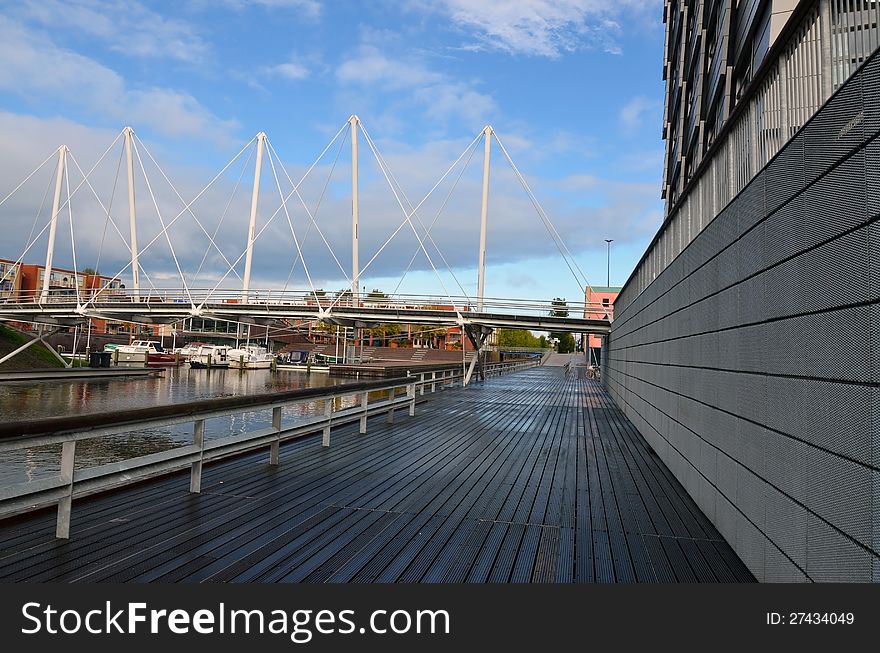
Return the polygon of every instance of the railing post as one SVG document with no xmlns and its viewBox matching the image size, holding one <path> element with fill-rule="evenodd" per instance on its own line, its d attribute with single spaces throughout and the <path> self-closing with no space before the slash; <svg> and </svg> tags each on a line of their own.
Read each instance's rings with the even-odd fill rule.
<svg viewBox="0 0 880 653">
<path fill-rule="evenodd" d="M 396 388 L 392 387 L 389 391 L 389 399 L 391 403 L 387 415 L 387 424 L 393 424 L 394 420 L 394 406 L 395 392 Z"/>
<path fill-rule="evenodd" d="M 59 500 L 58 505 L 56 529 L 56 538 L 63 539 L 69 539 L 70 522 L 72 503 L 74 465 L 76 442 L 74 439 L 63 443 L 62 449 L 61 468 L 60 473 L 61 481 L 67 484 L 66 494 Z"/>
<path fill-rule="evenodd" d="M 420 375 L 420 395 L 424 395 L 424 390 L 425 374 L 423 371 Z"/>
<path fill-rule="evenodd" d="M 407 394 L 410 400 L 409 405 L 409 416 L 411 417 L 415 416 L 416 400 L 415 383 L 412 383 L 407 386 Z"/>
<path fill-rule="evenodd" d="M 431 376 L 432 381 L 431 388 L 431 393 L 434 393 L 436 389 L 436 371 L 432 371 Z"/>
<path fill-rule="evenodd" d="M 325 405 L 324 414 L 326 422 L 323 430 L 322 447 L 330 447 L 330 435 L 333 407 L 332 398 L 327 398 L 325 401 Z"/>
<path fill-rule="evenodd" d="M 361 395 L 361 399 L 362 413 L 360 419 L 359 430 L 360 434 L 367 434 L 368 404 L 368 391 L 364 391 Z"/>
<path fill-rule="evenodd" d="M 276 436 L 270 447 L 270 465 L 279 465 L 279 460 L 280 438 L 281 427 L 282 407 L 278 406 L 278 407 L 273 408 L 272 419 L 272 426 L 276 434 Z"/>
<path fill-rule="evenodd" d="M 191 474 L 190 493 L 200 493 L 201 489 L 202 460 L 204 452 L 204 433 L 205 419 L 195 420 L 193 427 L 193 444 L 199 448 L 199 460 L 191 464 Z"/>
</svg>

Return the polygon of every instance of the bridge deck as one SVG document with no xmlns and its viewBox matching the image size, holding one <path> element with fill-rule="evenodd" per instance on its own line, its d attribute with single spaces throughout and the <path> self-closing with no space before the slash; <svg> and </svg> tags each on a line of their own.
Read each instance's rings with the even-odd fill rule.
<svg viewBox="0 0 880 653">
<path fill-rule="evenodd" d="M 251 455 L 215 464 L 204 471 L 202 495 L 188 494 L 188 474 L 167 477 L 74 503 L 70 541 L 54 540 L 54 512 L 42 512 L 0 523 L 0 580 L 7 581 L 515 582 L 752 581 L 752 575 L 596 382 L 565 377 L 561 368 L 540 368 L 446 392 L 421 405 L 416 418 L 400 417 L 392 427 L 377 419 L 366 436 L 358 436 L 352 426 L 334 432 L 332 448 L 322 449 L 319 438 L 305 438 L 282 447 L 281 466 L 270 468 L 266 455 Z"/>
</svg>

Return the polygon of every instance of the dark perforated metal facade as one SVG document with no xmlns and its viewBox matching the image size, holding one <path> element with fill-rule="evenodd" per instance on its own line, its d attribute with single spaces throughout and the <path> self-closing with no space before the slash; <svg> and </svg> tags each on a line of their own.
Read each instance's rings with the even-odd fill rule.
<svg viewBox="0 0 880 653">
<path fill-rule="evenodd" d="M 604 379 L 612 396 L 758 578 L 767 581 L 880 581 L 880 134 L 880 59 L 876 55 L 855 74 L 719 214 L 639 293 L 622 293 L 604 361 Z"/>
</svg>

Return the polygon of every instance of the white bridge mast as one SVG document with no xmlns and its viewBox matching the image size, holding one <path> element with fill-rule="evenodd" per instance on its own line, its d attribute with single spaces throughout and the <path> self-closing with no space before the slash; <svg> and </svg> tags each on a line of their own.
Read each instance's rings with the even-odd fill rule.
<svg viewBox="0 0 880 653">
<path fill-rule="evenodd" d="M 50 222 L 49 238 L 47 252 L 42 289 L 40 296 L 40 302 L 46 302 L 49 296 L 50 282 L 56 237 L 58 212 L 60 211 L 60 203 L 63 177 L 65 172 L 67 146 L 61 145 L 58 151 L 58 162 L 56 172 L 56 179 L 52 211 Z"/>
<path fill-rule="evenodd" d="M 352 115 L 349 120 L 351 128 L 351 153 L 352 161 L 351 165 L 352 197 L 352 304 L 356 306 L 359 298 L 359 200 L 358 192 L 359 190 L 358 173 L 358 130 L 360 122 L 358 116 Z"/>
<path fill-rule="evenodd" d="M 127 171 L 130 230 L 131 263 L 132 281 L 132 292 L 134 301 L 139 303 L 139 273 L 138 252 L 136 211 L 132 147 L 133 129 L 127 126 L 124 130 L 124 139 Z"/>
<path fill-rule="evenodd" d="M 250 212 L 248 236 L 242 294 L 242 302 L 246 304 L 249 300 L 249 289 L 252 263 L 255 232 L 256 219 L 259 195 L 262 161 L 266 136 L 265 132 L 260 132 L 257 136 L 257 150 L 251 206 Z"/>
<path fill-rule="evenodd" d="M 488 125 L 483 129 L 484 139 L 484 155 L 483 172 L 481 218 L 480 243 L 478 270 L 477 312 L 482 312 L 483 308 L 484 294 L 486 248 L 489 186 L 490 163 L 491 149 L 492 127 Z"/>
</svg>

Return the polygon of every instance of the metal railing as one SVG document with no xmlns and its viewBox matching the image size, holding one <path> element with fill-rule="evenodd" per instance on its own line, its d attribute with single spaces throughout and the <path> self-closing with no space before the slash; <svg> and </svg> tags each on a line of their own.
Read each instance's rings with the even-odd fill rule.
<svg viewBox="0 0 880 653">
<path fill-rule="evenodd" d="M 140 303 L 146 306 L 176 304 L 188 305 L 214 304 L 278 305 L 313 307 L 316 311 L 334 308 L 364 308 L 400 310 L 443 310 L 453 312 L 476 312 L 476 299 L 472 297 L 406 294 L 371 297 L 367 294 L 352 298 L 349 294 L 338 297 L 335 293 L 317 294 L 307 291 L 272 289 L 247 291 L 247 301 L 243 302 L 243 292 L 238 289 L 140 289 L 137 295 L 130 289 L 89 289 L 81 292 L 79 298 L 71 289 L 50 289 L 44 298 L 42 291 L 21 291 L 0 299 L 0 303 L 24 305 L 47 305 L 78 302 L 84 305 L 103 305 Z M 545 316 L 561 308 L 550 301 L 540 300 L 488 297 L 483 300 L 483 313 L 491 313 Z M 571 301 L 564 308 L 570 316 L 582 316 L 609 320 L 613 318 L 613 306 L 595 302 Z"/>
<path fill-rule="evenodd" d="M 69 538 L 72 500 L 153 477 L 190 469 L 190 493 L 200 493 L 203 464 L 226 457 L 268 448 L 270 465 L 279 465 L 279 445 L 288 440 L 322 432 L 322 447 L 330 447 L 332 427 L 359 421 L 359 434 L 367 434 L 368 417 L 385 413 L 389 424 L 393 423 L 395 410 L 407 408 L 410 416 L 415 416 L 416 397 L 460 384 L 464 376 L 462 370 L 448 369 L 421 373 L 418 378 L 414 376 L 249 396 L 229 397 L 113 412 L 0 423 L 0 453 L 61 444 L 60 472 L 57 476 L 24 482 L 0 488 L 0 519 L 57 504 L 56 538 Z M 87 468 L 75 468 L 77 442 L 150 428 L 183 424 L 192 423 L 192 440 L 190 444 L 163 451 Z M 272 410 L 272 425 L 211 440 L 205 438 L 205 420 Z M 298 404 L 323 400 L 323 410 L 295 424 L 282 424 L 282 408 Z M 486 376 L 495 376 L 535 366 L 535 361 L 515 361 L 485 366 Z M 345 398 L 355 398 L 355 405 L 334 411 L 334 405 Z"/>
</svg>

